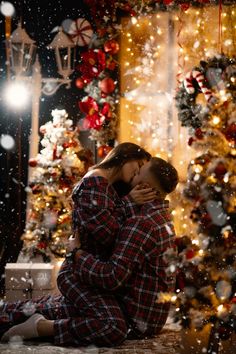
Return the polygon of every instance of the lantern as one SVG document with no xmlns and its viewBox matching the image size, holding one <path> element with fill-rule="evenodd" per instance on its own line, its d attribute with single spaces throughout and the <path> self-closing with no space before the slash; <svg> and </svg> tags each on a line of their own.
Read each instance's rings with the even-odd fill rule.
<svg viewBox="0 0 236 354">
<path fill-rule="evenodd" d="M 63 32 L 61 28 L 60 28 L 58 33 L 54 38 L 50 45 L 49 44 L 49 49 L 53 49 L 55 50 L 56 60 L 58 68 L 58 73 L 65 79 L 66 79 L 71 75 L 74 70 L 74 49 L 75 45 L 71 39 Z"/>
<path fill-rule="evenodd" d="M 9 41 L 10 55 L 11 68 L 16 75 L 23 75 L 27 74 L 31 66 L 36 50 L 35 41 L 33 41 L 22 27 L 20 23 L 19 23 L 17 28 L 12 34 Z"/>
</svg>

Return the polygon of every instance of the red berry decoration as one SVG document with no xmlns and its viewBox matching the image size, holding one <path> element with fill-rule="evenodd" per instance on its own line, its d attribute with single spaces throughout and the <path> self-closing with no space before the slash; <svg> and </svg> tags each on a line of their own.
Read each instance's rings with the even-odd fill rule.
<svg viewBox="0 0 236 354">
<path fill-rule="evenodd" d="M 83 79 L 79 78 L 77 78 L 75 82 L 76 87 L 79 89 L 83 89 L 85 85 L 85 83 Z"/>
<path fill-rule="evenodd" d="M 113 39 L 109 40 L 104 43 L 104 51 L 107 53 L 114 54 L 118 53 L 119 49 L 119 45 L 117 41 Z"/>
<path fill-rule="evenodd" d="M 30 159 L 29 160 L 28 165 L 31 167 L 36 167 L 38 163 L 37 160 L 38 159 L 32 158 Z"/>
<path fill-rule="evenodd" d="M 115 84 L 113 79 L 108 77 L 109 78 L 105 78 L 99 82 L 99 87 L 103 93 L 108 94 L 113 92 L 115 88 Z"/>
</svg>

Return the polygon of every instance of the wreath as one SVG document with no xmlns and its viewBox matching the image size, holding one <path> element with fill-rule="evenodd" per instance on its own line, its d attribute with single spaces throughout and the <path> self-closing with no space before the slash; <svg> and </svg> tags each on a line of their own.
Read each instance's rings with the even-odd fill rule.
<svg viewBox="0 0 236 354">
<path fill-rule="evenodd" d="M 200 65 L 194 68 L 189 72 L 186 75 L 179 88 L 175 98 L 178 111 L 178 118 L 181 122 L 181 125 L 195 130 L 204 126 L 214 114 L 218 113 L 222 117 L 222 110 L 230 104 L 235 104 L 236 100 L 236 58 L 230 58 L 222 54 L 209 59 L 206 61 L 200 61 Z M 199 100 L 199 95 L 201 95 L 200 103 Z"/>
</svg>

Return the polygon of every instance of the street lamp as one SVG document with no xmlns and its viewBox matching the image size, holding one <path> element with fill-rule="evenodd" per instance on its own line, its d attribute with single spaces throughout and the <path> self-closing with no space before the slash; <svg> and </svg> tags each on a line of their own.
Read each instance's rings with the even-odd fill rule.
<svg viewBox="0 0 236 354">
<path fill-rule="evenodd" d="M 11 34 L 9 42 L 10 56 L 10 67 L 16 76 L 23 75 L 27 74 L 31 66 L 36 50 L 35 42 L 31 39 L 23 28 L 19 22 L 17 29 Z"/>
<path fill-rule="evenodd" d="M 30 86 L 32 94 L 31 131 L 29 141 L 30 146 L 29 153 L 29 159 L 35 157 L 38 152 L 39 137 L 38 133 L 39 127 L 39 108 L 40 98 L 42 94 L 49 96 L 54 94 L 60 86 L 64 85 L 68 88 L 70 88 L 71 80 L 69 77 L 74 71 L 74 49 L 75 45 L 71 39 L 63 32 L 61 28 L 53 40 L 47 48 L 55 50 L 57 67 L 57 71 L 62 78 L 43 78 L 41 72 L 41 68 L 36 51 L 37 48 L 34 42 L 29 36 L 20 23 L 19 22 L 17 29 L 12 32 L 7 44 L 9 48 L 10 58 L 10 68 L 14 75 L 14 83 L 18 84 L 24 82 Z M 28 182 L 30 179 L 32 170 L 29 166 L 28 173 Z M 32 68 L 32 75 L 28 76 L 31 66 Z M 32 67 L 35 56 L 36 58 Z"/>
</svg>

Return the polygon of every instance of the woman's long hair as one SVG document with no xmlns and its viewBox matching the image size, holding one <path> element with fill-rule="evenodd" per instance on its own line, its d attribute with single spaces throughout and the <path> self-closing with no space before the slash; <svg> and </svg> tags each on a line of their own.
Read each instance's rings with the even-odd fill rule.
<svg viewBox="0 0 236 354">
<path fill-rule="evenodd" d="M 116 166 L 118 171 L 125 163 L 126 163 L 130 161 L 138 160 L 150 160 L 151 156 L 152 155 L 138 145 L 130 142 L 125 142 L 120 144 L 119 144 L 111 150 L 105 158 L 100 162 L 94 166 L 93 165 L 93 169 L 97 168 L 104 169 L 115 168 Z"/>
</svg>

